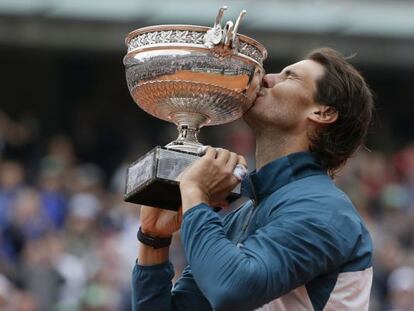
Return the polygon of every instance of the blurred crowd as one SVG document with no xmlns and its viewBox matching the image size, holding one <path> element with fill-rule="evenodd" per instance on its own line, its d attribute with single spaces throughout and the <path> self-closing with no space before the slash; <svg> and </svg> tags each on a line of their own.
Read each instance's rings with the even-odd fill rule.
<svg viewBox="0 0 414 311">
<path fill-rule="evenodd" d="M 123 202 L 124 181 L 127 163 L 118 163 L 118 168 L 111 172 L 105 171 L 95 163 L 86 163 L 77 157 L 76 147 L 69 137 L 60 135 L 50 136 L 39 157 L 23 157 L 31 143 L 30 128 L 14 120 L 0 111 L 0 310 L 39 311 L 58 310 L 83 311 L 130 310 L 130 278 L 137 251 L 136 232 L 139 225 L 139 206 Z M 374 282 L 372 294 L 371 310 L 387 311 L 396 310 L 405 311 L 414 310 L 414 145 L 408 145 L 391 154 L 361 149 L 336 178 L 338 184 L 352 199 L 368 225 L 375 245 L 374 269 Z M 242 129 L 235 127 L 228 131 L 224 146 L 245 155 L 250 151 L 250 163 L 252 158 L 252 139 L 249 133 Z M 178 234 L 174 240 L 171 255 L 178 276 L 185 262 Z M 149 150 L 140 150 L 142 154 Z"/>
<path fill-rule="evenodd" d="M 0 144 L 3 148 L 3 155 L 0 159 L 0 310 L 46 311 L 51 310 L 130 310 L 130 275 L 136 252 L 136 244 L 135 236 L 138 223 L 139 212 L 136 206 L 124 204 L 122 200 L 124 167 L 120 165 L 119 173 L 115 172 L 113 178 L 107 182 L 104 171 L 94 163 L 81 163 L 77 160 L 72 142 L 64 136 L 55 136 L 49 142 L 42 157 L 33 163 L 23 160 L 17 161 L 13 158 L 23 159 L 17 150 L 26 150 L 22 146 L 29 143 L 23 139 L 31 133 L 25 133 L 25 126 L 6 119 L 0 131 Z M 21 140 L 14 139 L 19 133 Z"/>
<path fill-rule="evenodd" d="M 388 153 L 366 150 L 362 150 L 349 161 L 337 178 L 337 183 L 350 197 L 365 221 L 371 234 L 374 245 L 374 279 L 371 297 L 371 310 L 414 311 L 414 144 L 408 144 L 397 151 L 389 154 Z"/>
</svg>

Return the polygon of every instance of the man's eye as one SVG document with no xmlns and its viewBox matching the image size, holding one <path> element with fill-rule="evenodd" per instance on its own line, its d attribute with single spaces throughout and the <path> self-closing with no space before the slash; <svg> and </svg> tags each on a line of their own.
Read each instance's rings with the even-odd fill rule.
<svg viewBox="0 0 414 311">
<path fill-rule="evenodd" d="M 287 78 L 296 78 L 297 76 L 293 71 L 289 70 L 288 69 L 285 73 Z"/>
</svg>

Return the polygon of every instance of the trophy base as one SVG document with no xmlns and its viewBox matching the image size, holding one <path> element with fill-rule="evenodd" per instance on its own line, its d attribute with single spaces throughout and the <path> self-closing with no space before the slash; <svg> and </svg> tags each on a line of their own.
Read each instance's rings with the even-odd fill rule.
<svg viewBox="0 0 414 311">
<path fill-rule="evenodd" d="M 157 146 L 146 154 L 130 165 L 127 171 L 127 176 L 124 200 L 128 202 L 156 207 L 176 211 L 181 205 L 181 196 L 177 179 L 180 173 L 192 163 L 200 157 L 195 154 L 182 151 L 168 149 L 164 147 Z M 227 198 L 230 203 L 240 197 L 240 185 L 238 185 Z"/>
</svg>

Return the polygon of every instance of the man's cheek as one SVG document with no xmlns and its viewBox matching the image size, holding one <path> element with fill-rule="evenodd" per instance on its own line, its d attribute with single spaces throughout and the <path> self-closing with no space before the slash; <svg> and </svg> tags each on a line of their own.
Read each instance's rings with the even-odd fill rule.
<svg viewBox="0 0 414 311">
<path fill-rule="evenodd" d="M 270 95 L 275 98 L 283 98 L 287 96 L 291 93 L 295 91 L 290 89 L 292 88 L 288 86 L 283 84 L 284 83 L 280 83 L 272 88 L 270 91 Z"/>
</svg>

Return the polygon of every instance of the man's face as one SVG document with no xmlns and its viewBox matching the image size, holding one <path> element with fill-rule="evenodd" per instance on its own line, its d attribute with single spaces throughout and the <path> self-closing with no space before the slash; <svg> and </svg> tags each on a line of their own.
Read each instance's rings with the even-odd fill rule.
<svg viewBox="0 0 414 311">
<path fill-rule="evenodd" d="M 268 74 L 263 77 L 263 85 L 252 107 L 244 116 L 245 121 L 254 129 L 260 130 L 272 127 L 285 132 L 294 132 L 306 130 L 306 121 L 309 115 L 317 104 L 314 101 L 314 95 L 317 89 L 316 84 L 317 80 L 323 76 L 324 72 L 324 67 L 315 61 L 309 60 L 304 60 L 286 67 L 279 74 Z"/>
</svg>

